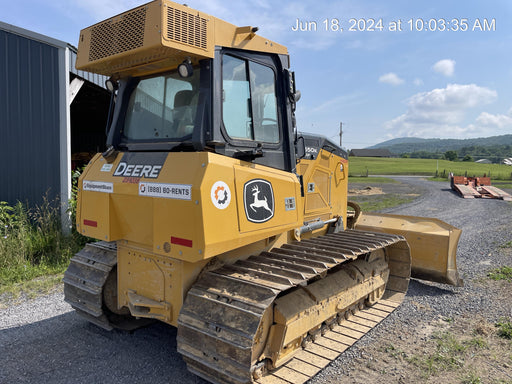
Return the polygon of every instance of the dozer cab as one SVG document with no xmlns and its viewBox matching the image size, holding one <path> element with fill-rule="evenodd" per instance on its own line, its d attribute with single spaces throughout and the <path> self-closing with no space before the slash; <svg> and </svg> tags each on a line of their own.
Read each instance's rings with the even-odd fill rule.
<svg viewBox="0 0 512 384">
<path fill-rule="evenodd" d="M 342 148 L 322 136 L 297 133 L 294 114 L 298 95 L 286 48 L 258 35 L 257 28 L 236 26 L 174 2 L 157 0 L 80 31 L 76 68 L 108 76 L 112 99 L 106 152 L 93 157 L 79 179 L 76 226 L 79 233 L 96 239 L 73 257 L 64 277 L 65 298 L 78 313 L 103 329 L 133 329 L 155 319 L 177 327 L 177 347 L 191 371 L 214 383 L 300 383 L 308 380 L 394 310 L 404 298 L 411 275 L 459 286 L 455 257 L 460 230 L 435 219 L 387 215 L 349 214 L 347 209 L 348 155 Z"/>
</svg>

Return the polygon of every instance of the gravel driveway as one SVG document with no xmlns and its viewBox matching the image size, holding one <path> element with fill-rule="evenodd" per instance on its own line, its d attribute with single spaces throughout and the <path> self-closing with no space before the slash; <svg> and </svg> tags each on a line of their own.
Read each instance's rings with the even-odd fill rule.
<svg viewBox="0 0 512 384">
<path fill-rule="evenodd" d="M 78 317 L 63 300 L 64 295 L 60 292 L 0 310 L 0 383 L 7 383 L 164 383 L 206 383 L 189 372 L 176 350 L 176 329 L 159 323 L 132 333 L 106 332 Z M 408 293 L 403 305 L 364 338 L 312 380 L 310 384 L 333 383 L 333 378 L 346 374 L 352 360 L 361 356 L 366 346 L 385 340 L 387 327 L 404 327 L 404 332 L 415 328 L 418 321 L 441 316 L 453 317 L 466 313 L 480 313 L 492 320 L 502 316 L 511 316 L 511 302 L 498 306 L 489 298 L 496 293 L 485 289 L 475 290 L 475 282 L 492 268 L 512 264 L 505 254 L 499 252 L 499 246 L 512 240 L 512 204 L 500 200 L 462 199 L 450 191 L 448 182 L 443 183 L 426 181 L 420 178 L 401 178 L 396 178 L 423 192 L 422 196 L 411 203 L 388 211 L 399 214 L 437 217 L 463 230 L 458 253 L 458 267 L 460 275 L 465 281 L 465 287 L 457 288 L 415 280 L 411 282 Z M 418 310 L 422 305 L 432 309 L 427 312 Z"/>
</svg>

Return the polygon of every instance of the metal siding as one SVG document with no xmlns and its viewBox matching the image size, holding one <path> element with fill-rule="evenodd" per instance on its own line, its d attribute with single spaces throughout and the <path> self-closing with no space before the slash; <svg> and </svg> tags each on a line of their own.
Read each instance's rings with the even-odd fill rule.
<svg viewBox="0 0 512 384">
<path fill-rule="evenodd" d="M 58 52 L 59 48 L 15 34 L 0 29 L 0 186 L 0 200 L 7 201 L 12 204 L 18 200 L 32 204 L 39 204 L 48 190 L 50 198 L 58 196 L 60 189 L 59 164 L 60 160 L 59 147 L 59 79 Z"/>
<path fill-rule="evenodd" d="M 97 74 L 90 72 L 86 72 L 81 70 L 77 70 L 75 66 L 76 62 L 77 55 L 76 48 L 70 46 L 69 65 L 70 72 L 75 74 L 81 78 L 97 85 L 105 89 L 105 81 L 109 78 L 106 76 Z"/>
</svg>

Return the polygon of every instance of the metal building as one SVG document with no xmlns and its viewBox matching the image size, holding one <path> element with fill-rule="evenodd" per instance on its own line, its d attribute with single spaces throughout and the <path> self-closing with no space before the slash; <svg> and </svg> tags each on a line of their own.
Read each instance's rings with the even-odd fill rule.
<svg viewBox="0 0 512 384">
<path fill-rule="evenodd" d="M 45 195 L 52 200 L 61 202 L 63 223 L 67 223 L 67 204 L 71 191 L 71 173 L 73 168 L 87 162 L 94 153 L 104 150 L 106 121 L 110 96 L 104 88 L 105 77 L 75 70 L 76 49 L 70 44 L 33 32 L 0 22 L 0 200 L 14 205 L 18 200 L 33 206 L 41 203 Z"/>
</svg>

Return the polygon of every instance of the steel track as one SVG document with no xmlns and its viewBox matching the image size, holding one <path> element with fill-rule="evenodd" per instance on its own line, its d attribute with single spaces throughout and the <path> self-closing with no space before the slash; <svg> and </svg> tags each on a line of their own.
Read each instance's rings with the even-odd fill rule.
<svg viewBox="0 0 512 384">
<path fill-rule="evenodd" d="M 104 304 L 103 291 L 108 277 L 117 265 L 117 243 L 101 241 L 93 243 L 89 243 L 72 258 L 63 278 L 65 299 L 76 311 L 80 315 L 92 323 L 110 332 L 113 328 L 130 331 L 154 322 L 152 319 L 136 319 L 130 316 L 116 314 L 108 310 Z"/>
<path fill-rule="evenodd" d="M 348 230 L 304 241 L 285 245 L 270 252 L 265 252 L 206 273 L 189 290 L 178 320 L 178 350 L 183 356 L 190 371 L 213 383 L 231 383 L 236 384 L 256 382 L 262 384 L 303 383 L 312 377 L 386 317 L 400 304 L 407 289 L 410 275 L 410 260 L 409 247 L 402 236 L 362 231 Z M 272 306 L 275 300 L 299 285 L 306 285 L 327 275 L 341 265 L 383 247 L 389 258 L 390 274 L 383 300 L 369 308 L 363 308 L 361 301 L 353 304 L 361 309 L 348 319 L 340 322 L 304 348 L 298 349 L 293 357 L 283 365 L 259 378 L 252 373 L 259 368 L 253 364 L 253 346 L 262 336 L 261 323 L 266 310 Z"/>
</svg>

